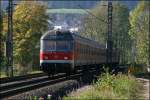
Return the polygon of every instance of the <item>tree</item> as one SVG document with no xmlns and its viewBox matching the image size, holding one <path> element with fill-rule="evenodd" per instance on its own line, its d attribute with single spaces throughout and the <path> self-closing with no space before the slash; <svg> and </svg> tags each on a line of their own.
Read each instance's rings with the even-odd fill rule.
<svg viewBox="0 0 150 100">
<path fill-rule="evenodd" d="M 126 6 L 122 5 L 117 2 L 113 2 L 113 11 L 112 18 L 113 16 L 112 28 L 113 34 L 112 32 L 113 44 L 114 48 L 118 48 L 120 51 L 120 62 L 123 63 L 130 63 L 131 40 L 129 34 L 128 36 L 128 31 L 130 27 L 128 18 L 129 16 L 129 10 Z M 86 17 L 85 16 L 84 25 L 83 23 L 84 30 L 81 32 L 83 36 L 89 37 L 100 42 L 101 43 L 106 43 L 107 29 L 107 10 L 107 6 L 103 6 L 103 5 L 107 5 L 107 1 L 103 1 L 94 8 L 89 11 L 89 12 L 93 14 Z"/>
<path fill-rule="evenodd" d="M 0 17 L 0 69 L 3 70 L 6 65 L 5 51 L 5 38 L 6 40 L 5 35 L 6 33 L 4 31 L 4 27 L 3 26 L 5 25 L 6 19 L 5 20 L 6 15 L 2 9 L 0 13 L 1 14 Z"/>
<path fill-rule="evenodd" d="M 150 7 L 149 9 L 150 2 L 148 1 L 140 1 L 133 11 L 131 13 L 129 18 L 131 26 L 131 28 L 129 32 L 129 33 L 135 44 L 136 52 L 135 62 L 138 63 L 147 64 L 148 66 L 149 60 L 149 56 L 148 56 L 150 52 L 149 51 L 150 40 L 149 35 L 149 30 L 150 18 L 149 19 L 150 14 L 149 12 Z"/>
<path fill-rule="evenodd" d="M 43 32 L 44 33 L 48 28 L 48 24 L 47 19 L 48 21 L 48 15 L 46 15 L 46 6 L 40 2 L 34 1 L 22 1 L 16 6 L 13 12 L 13 48 L 14 62 L 16 65 L 14 66 L 19 66 L 19 67 L 21 71 L 22 69 L 21 74 L 26 74 L 28 71 L 28 66 L 31 65 L 30 68 L 36 60 L 36 62 L 38 61 L 39 63 L 39 46 L 36 45 L 39 45 L 40 38 Z M 4 30 L 7 30 L 7 22 L 4 28 Z"/>
</svg>

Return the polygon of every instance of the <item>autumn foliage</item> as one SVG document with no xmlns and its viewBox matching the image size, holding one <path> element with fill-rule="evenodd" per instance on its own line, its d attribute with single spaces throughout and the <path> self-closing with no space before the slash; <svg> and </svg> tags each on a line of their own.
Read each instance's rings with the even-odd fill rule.
<svg viewBox="0 0 150 100">
<path fill-rule="evenodd" d="M 47 19 L 48 21 L 48 15 L 46 15 L 46 5 L 42 4 L 41 2 L 33 1 L 22 1 L 14 8 L 13 15 L 13 48 L 14 62 L 15 66 L 19 66 L 19 70 L 22 70 L 21 74 L 23 72 L 28 72 L 29 66 L 28 68 L 29 64 L 31 68 L 33 65 L 35 61 L 38 62 L 39 60 L 38 54 L 39 50 L 39 41 L 41 36 L 48 28 L 48 24 Z M 7 31 L 7 15 L 4 19 L 4 28 L 5 34 Z"/>
</svg>

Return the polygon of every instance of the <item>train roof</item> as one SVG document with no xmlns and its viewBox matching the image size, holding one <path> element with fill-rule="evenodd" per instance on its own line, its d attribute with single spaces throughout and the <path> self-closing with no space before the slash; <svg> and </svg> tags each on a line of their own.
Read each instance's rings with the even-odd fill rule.
<svg viewBox="0 0 150 100">
<path fill-rule="evenodd" d="M 64 30 L 63 31 L 61 30 L 62 31 L 56 30 L 52 30 L 47 32 L 40 38 L 43 40 L 65 40 L 63 39 L 68 40 L 73 40 L 73 38 L 71 34 L 70 35 L 70 31 Z"/>
<path fill-rule="evenodd" d="M 76 33 L 72 33 L 74 40 L 80 41 L 81 43 L 85 44 L 90 45 L 97 48 L 101 48 L 105 49 L 105 45 L 104 44 L 100 44 L 100 43 L 94 40 L 87 38 L 81 36 Z"/>
<path fill-rule="evenodd" d="M 84 44 L 91 45 L 95 47 L 96 45 L 96 48 L 100 48 L 98 47 L 105 49 L 105 45 L 99 43 L 95 41 L 81 36 L 76 33 L 68 31 L 69 30 L 53 30 L 46 32 L 41 38 L 41 40 L 73 40 L 78 41 Z"/>
</svg>

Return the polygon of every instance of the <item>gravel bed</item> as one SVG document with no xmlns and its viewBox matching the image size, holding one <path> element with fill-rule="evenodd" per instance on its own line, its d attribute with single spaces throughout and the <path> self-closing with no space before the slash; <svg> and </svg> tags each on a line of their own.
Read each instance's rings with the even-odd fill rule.
<svg viewBox="0 0 150 100">
<path fill-rule="evenodd" d="M 81 93 L 85 91 L 88 91 L 94 88 L 93 87 L 92 85 L 86 85 L 78 89 L 76 89 L 76 90 L 71 92 L 71 93 L 68 94 L 68 96 L 77 96 Z"/>
<path fill-rule="evenodd" d="M 11 99 L 16 100 L 31 99 L 36 98 L 34 97 L 38 98 L 42 97 L 46 98 L 48 94 L 51 95 L 51 99 L 57 99 L 60 95 L 60 97 L 71 92 L 72 90 L 77 89 L 80 85 L 80 83 L 76 80 L 69 80 L 62 82 L 52 85 L 47 86 L 37 89 L 26 92 L 13 96 L 6 98 L 2 99 L 4 100 Z"/>
</svg>

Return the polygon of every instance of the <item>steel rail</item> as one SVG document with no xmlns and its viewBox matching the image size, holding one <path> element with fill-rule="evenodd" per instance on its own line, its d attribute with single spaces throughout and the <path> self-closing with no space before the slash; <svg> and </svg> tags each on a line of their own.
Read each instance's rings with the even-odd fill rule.
<svg viewBox="0 0 150 100">
<path fill-rule="evenodd" d="M 45 76 L 47 74 L 43 73 L 38 73 L 34 74 L 30 74 L 19 76 L 12 77 L 0 78 L 0 84 L 11 82 L 23 80 L 28 79 L 34 78 L 42 76 Z"/>
<path fill-rule="evenodd" d="M 28 79 L 17 81 L 6 83 L 1 84 L 0 87 L 0 92 L 3 91 L 11 89 L 18 87 L 19 87 L 31 84 L 44 81 L 47 80 L 51 79 L 49 77 L 45 75 L 46 76 L 41 76 L 34 78 Z M 63 76 L 66 74 L 59 74 L 57 75 L 56 75 L 52 78 L 58 78 Z"/>
<path fill-rule="evenodd" d="M 79 71 L 76 73 L 69 76 L 65 75 L 67 74 L 62 74 L 56 75 L 53 77 L 51 78 L 47 77 L 49 76 L 38 79 L 33 79 L 32 81 L 32 79 L 28 81 L 24 81 L 26 80 L 20 82 L 7 85 L 5 85 L 1 86 L 2 90 L 0 92 L 0 98 L 4 98 L 15 95 L 21 93 L 26 92 L 30 90 L 32 90 L 48 85 L 52 85 L 59 82 L 65 81 L 71 79 L 76 79 L 83 75 L 84 72 L 86 72 L 82 70 L 80 71 Z M 91 71 L 94 71 L 94 69 L 90 69 L 92 70 L 88 71 L 94 73 Z M 95 71 L 97 71 L 96 69 Z"/>
</svg>

